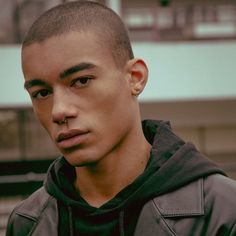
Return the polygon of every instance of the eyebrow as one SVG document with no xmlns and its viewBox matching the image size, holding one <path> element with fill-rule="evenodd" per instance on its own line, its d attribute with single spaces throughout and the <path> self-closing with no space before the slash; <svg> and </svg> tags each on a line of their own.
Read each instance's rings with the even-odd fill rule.
<svg viewBox="0 0 236 236">
<path fill-rule="evenodd" d="M 24 87 L 26 90 L 34 86 L 44 86 L 47 84 L 45 82 L 40 79 L 35 78 L 37 79 L 34 79 L 30 80 L 26 81 L 25 80 Z"/>
<path fill-rule="evenodd" d="M 60 78 L 63 79 L 73 74 L 74 73 L 85 70 L 90 69 L 96 67 L 95 65 L 91 63 L 84 62 L 77 65 L 75 65 L 65 70 L 61 73 L 60 74 Z M 34 86 L 44 86 L 48 85 L 42 80 L 37 78 L 33 79 L 30 80 L 26 81 L 25 80 L 24 87 L 26 90 Z"/>
<path fill-rule="evenodd" d="M 73 74 L 74 73 L 85 70 L 90 69 L 96 67 L 95 65 L 91 63 L 90 63 L 85 62 L 81 63 L 77 65 L 75 65 L 67 69 L 61 73 L 60 74 L 60 78 L 63 79 Z"/>
</svg>

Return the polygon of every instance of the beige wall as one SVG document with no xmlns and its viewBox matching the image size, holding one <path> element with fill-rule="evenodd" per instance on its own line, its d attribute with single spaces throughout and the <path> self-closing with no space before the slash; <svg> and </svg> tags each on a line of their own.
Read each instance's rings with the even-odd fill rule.
<svg viewBox="0 0 236 236">
<path fill-rule="evenodd" d="M 208 157 L 219 164 L 231 177 L 236 179 L 236 99 L 230 100 L 194 101 L 156 102 L 141 103 L 142 118 L 162 119 L 171 121 L 174 131 L 185 140 L 193 142 L 201 152 L 205 153 Z"/>
</svg>

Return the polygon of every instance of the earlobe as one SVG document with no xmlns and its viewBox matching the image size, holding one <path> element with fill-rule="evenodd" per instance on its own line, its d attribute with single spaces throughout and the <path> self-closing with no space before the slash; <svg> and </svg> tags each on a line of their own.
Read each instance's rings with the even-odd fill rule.
<svg viewBox="0 0 236 236">
<path fill-rule="evenodd" d="M 128 68 L 129 66 L 129 71 L 131 78 L 131 91 L 132 95 L 137 96 L 143 91 L 147 82 L 148 76 L 148 69 L 145 63 L 142 59 L 135 58 L 129 61 L 129 63 Z"/>
</svg>

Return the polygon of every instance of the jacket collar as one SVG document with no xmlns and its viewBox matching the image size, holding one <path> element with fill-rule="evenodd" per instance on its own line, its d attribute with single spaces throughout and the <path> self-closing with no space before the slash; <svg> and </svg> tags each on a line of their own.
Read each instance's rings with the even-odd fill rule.
<svg viewBox="0 0 236 236">
<path fill-rule="evenodd" d="M 170 227 L 166 221 L 168 218 L 185 217 L 190 217 L 204 215 L 203 197 L 203 179 L 199 179 L 184 186 L 174 191 L 164 194 L 160 196 L 156 197 L 145 204 L 140 214 L 136 227 L 134 235 L 137 236 L 149 235 L 150 236 L 160 235 L 165 236 L 177 236 L 176 232 Z"/>
<path fill-rule="evenodd" d="M 17 207 L 16 211 L 16 215 L 24 218 L 21 218 L 28 221 L 26 222 L 32 222 L 29 236 L 30 235 L 35 236 L 47 235 L 54 236 L 58 235 L 57 229 L 56 225 L 58 225 L 58 212 L 57 203 L 56 199 L 52 197 L 46 192 L 44 188 L 40 188 L 30 196 L 27 200 L 22 202 L 23 203 Z M 17 233 L 21 232 L 22 227 L 20 224 L 16 226 L 20 228 L 16 230 L 16 234 Z M 19 222 L 24 222 L 23 220 Z"/>
<path fill-rule="evenodd" d="M 204 214 L 203 185 L 203 180 L 202 178 L 200 179 L 171 192 L 157 197 L 153 199 L 154 204 L 162 216 L 168 218 L 168 217 L 189 216 L 203 215 Z"/>
</svg>

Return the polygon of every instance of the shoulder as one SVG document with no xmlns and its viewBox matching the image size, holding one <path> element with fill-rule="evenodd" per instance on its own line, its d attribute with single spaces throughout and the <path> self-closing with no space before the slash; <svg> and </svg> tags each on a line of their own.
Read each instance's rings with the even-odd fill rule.
<svg viewBox="0 0 236 236">
<path fill-rule="evenodd" d="M 206 214 L 208 209 L 213 209 L 222 208 L 222 203 L 226 208 L 228 205 L 228 212 L 233 212 L 236 220 L 236 203 L 235 199 L 236 193 L 236 181 L 229 178 L 220 174 L 214 174 L 197 180 L 192 182 L 164 195 L 156 197 L 154 201 L 163 208 L 163 212 L 168 206 L 169 210 L 171 206 L 180 210 L 181 206 L 186 213 L 187 207 L 193 213 L 193 209 L 197 209 L 198 214 Z"/>
<path fill-rule="evenodd" d="M 233 180 L 225 176 L 216 174 L 218 175 L 211 175 L 205 178 L 203 183 L 205 208 L 206 213 L 209 212 L 214 212 L 220 216 L 222 216 L 230 218 L 234 217 L 234 221 L 236 221 L 236 203 L 235 199 L 236 193 L 236 181 Z"/>
<path fill-rule="evenodd" d="M 38 222 L 40 217 L 43 213 L 49 204 L 55 204 L 56 200 L 47 193 L 43 187 L 42 187 L 35 192 L 26 199 L 16 206 L 9 217 L 7 229 L 7 235 L 15 235 L 14 231 L 15 232 L 22 232 L 21 236 L 22 235 L 28 235 L 23 233 L 27 232 L 30 232 Z M 24 227 L 21 226 L 24 225 Z"/>
<path fill-rule="evenodd" d="M 26 199 L 23 201 L 17 206 L 15 208 L 13 211 L 13 213 L 27 216 L 28 215 L 32 217 L 30 218 L 35 218 L 35 219 L 40 216 L 41 213 L 45 207 L 47 205 L 48 201 L 51 197 L 45 190 L 43 187 L 36 191 Z"/>
<path fill-rule="evenodd" d="M 169 235 L 164 233 L 164 231 L 170 233 L 170 235 L 203 235 L 211 236 L 216 235 L 234 235 L 236 228 L 236 203 L 235 199 L 236 193 L 236 181 L 219 174 L 214 174 L 194 181 L 188 184 L 176 189 L 171 192 L 156 197 L 147 203 L 144 207 L 141 213 L 141 217 L 139 219 L 139 225 L 141 225 L 148 220 L 150 225 L 153 227 L 159 227 L 157 231 L 164 230 L 162 236 L 163 235 Z M 195 233 L 193 234 L 193 228 Z"/>
<path fill-rule="evenodd" d="M 220 174 L 215 174 L 202 178 L 201 178 L 162 196 L 155 198 L 154 201 L 159 205 L 161 210 L 163 211 L 164 215 L 169 215 L 167 209 L 172 209 L 171 213 L 178 213 L 183 213 L 187 215 L 187 213 L 194 215 L 211 215 L 211 217 L 216 216 L 222 216 L 218 218 L 226 223 L 227 222 L 236 222 L 236 203 L 235 199 L 236 193 L 236 181 L 225 176 Z"/>
<path fill-rule="evenodd" d="M 214 174 L 216 175 L 211 175 L 205 178 L 204 179 L 204 191 L 207 192 L 216 194 L 216 196 L 225 197 L 232 197 L 235 196 L 236 192 L 236 181 L 225 176 L 218 174 Z M 233 195 L 231 196 L 231 194 L 235 194 Z"/>
</svg>

